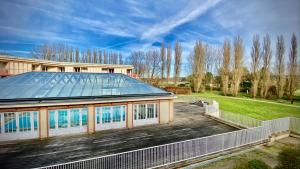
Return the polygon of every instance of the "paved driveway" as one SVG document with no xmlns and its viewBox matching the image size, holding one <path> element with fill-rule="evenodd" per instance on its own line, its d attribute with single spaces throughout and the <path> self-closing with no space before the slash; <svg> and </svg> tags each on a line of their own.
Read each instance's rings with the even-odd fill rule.
<svg viewBox="0 0 300 169">
<path fill-rule="evenodd" d="M 164 125 L 157 125 L 141 127 L 130 129 L 124 129 L 104 131 L 89 135 L 85 134 L 72 136 L 59 137 L 55 137 L 42 141 L 36 140 L 24 141 L 16 143 L 6 144 L 0 145 L 0 168 L 25 168 L 38 167 L 53 164 L 72 161 L 82 159 L 126 151 L 152 146 L 195 138 L 207 136 L 220 133 L 236 130 L 236 129 L 213 120 L 207 118 L 203 116 L 203 110 L 201 107 L 187 103 L 179 102 L 175 102 L 175 120 L 172 124 Z"/>
</svg>

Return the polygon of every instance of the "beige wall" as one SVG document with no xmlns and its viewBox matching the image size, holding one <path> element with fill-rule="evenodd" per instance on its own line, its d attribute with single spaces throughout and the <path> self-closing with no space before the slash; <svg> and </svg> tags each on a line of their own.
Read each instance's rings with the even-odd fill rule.
<svg viewBox="0 0 300 169">
<path fill-rule="evenodd" d="M 128 104 L 127 107 L 127 128 L 132 128 L 133 126 L 133 104 Z"/>
<path fill-rule="evenodd" d="M 48 112 L 47 108 L 41 108 L 39 111 L 39 130 L 40 128 L 39 135 L 40 139 L 44 139 L 48 137 Z"/>
<path fill-rule="evenodd" d="M 74 67 L 68 66 L 65 67 L 65 72 L 74 72 Z"/>
<path fill-rule="evenodd" d="M 32 65 L 31 63 L 17 62 L 11 62 L 7 63 L 7 64 L 5 68 L 8 69 L 9 73 L 10 74 L 14 75 L 23 73 L 27 72 L 31 72 L 32 70 Z"/>
<path fill-rule="evenodd" d="M 48 65 L 48 72 L 59 72 L 59 71 L 58 67 L 49 67 Z"/>
<path fill-rule="evenodd" d="M 124 73 L 125 75 L 126 72 L 126 68 L 124 72 L 124 69 L 119 68 L 115 68 L 114 71 L 114 73 Z"/>
<path fill-rule="evenodd" d="M 169 121 L 172 122 L 174 121 L 174 102 L 175 101 L 171 100 L 169 102 L 169 113 L 170 117 Z"/>
<path fill-rule="evenodd" d="M 95 132 L 95 106 L 93 105 L 88 105 L 88 126 L 87 124 L 88 128 L 87 131 L 90 135 L 91 134 Z"/>
<path fill-rule="evenodd" d="M 159 110 L 160 124 L 170 123 L 169 122 L 170 118 L 169 120 L 170 115 L 169 114 L 170 110 L 169 106 L 170 106 L 169 104 L 169 100 L 161 100 L 159 106 Z"/>
</svg>

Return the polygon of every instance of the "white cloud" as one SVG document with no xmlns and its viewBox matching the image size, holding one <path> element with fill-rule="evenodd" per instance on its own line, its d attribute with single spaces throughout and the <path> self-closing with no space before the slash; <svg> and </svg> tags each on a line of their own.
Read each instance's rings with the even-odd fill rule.
<svg viewBox="0 0 300 169">
<path fill-rule="evenodd" d="M 193 4 L 186 7 L 176 15 L 171 17 L 167 18 L 161 22 L 158 23 L 151 27 L 146 32 L 142 34 L 141 38 L 143 39 L 152 38 L 170 31 L 176 27 L 188 22 L 189 22 L 195 19 L 206 12 L 208 10 L 216 5 L 220 0 L 209 0 L 211 1 L 207 1 L 202 4 Z"/>
<path fill-rule="evenodd" d="M 49 41 L 53 41 L 72 42 L 76 42 L 76 40 L 68 37 L 64 37 L 63 35 L 54 33 L 53 32 L 43 31 L 39 31 L 37 32 L 24 29 L 12 27 L 6 26 L 0 26 L 0 35 L 6 35 L 8 34 L 29 39 L 42 40 Z"/>
</svg>

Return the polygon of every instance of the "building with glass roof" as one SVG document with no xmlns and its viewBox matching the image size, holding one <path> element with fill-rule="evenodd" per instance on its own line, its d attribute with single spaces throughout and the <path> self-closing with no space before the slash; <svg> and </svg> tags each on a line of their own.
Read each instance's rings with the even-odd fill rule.
<svg viewBox="0 0 300 169">
<path fill-rule="evenodd" d="M 75 133 L 93 133 L 100 130 L 123 128 L 130 128 L 143 125 L 168 123 L 174 120 L 173 103 L 174 95 L 161 89 L 152 86 L 139 80 L 130 77 L 121 73 L 87 73 L 65 72 L 29 72 L 0 79 L 0 141 L 39 138 L 41 139 L 53 136 Z"/>
</svg>

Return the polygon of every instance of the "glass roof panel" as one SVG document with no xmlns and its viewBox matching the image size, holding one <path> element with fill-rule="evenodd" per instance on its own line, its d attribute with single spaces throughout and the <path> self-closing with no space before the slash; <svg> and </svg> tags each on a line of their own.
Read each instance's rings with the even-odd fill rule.
<svg viewBox="0 0 300 169">
<path fill-rule="evenodd" d="M 168 94 L 168 92 L 150 85 L 141 81 L 132 78 L 123 74 L 115 73 L 86 73 L 64 72 L 30 72 L 22 74 L 1 79 L 0 80 L 0 99 L 44 98 L 55 97 L 69 97 L 92 96 L 113 96 L 133 94 Z"/>
</svg>

